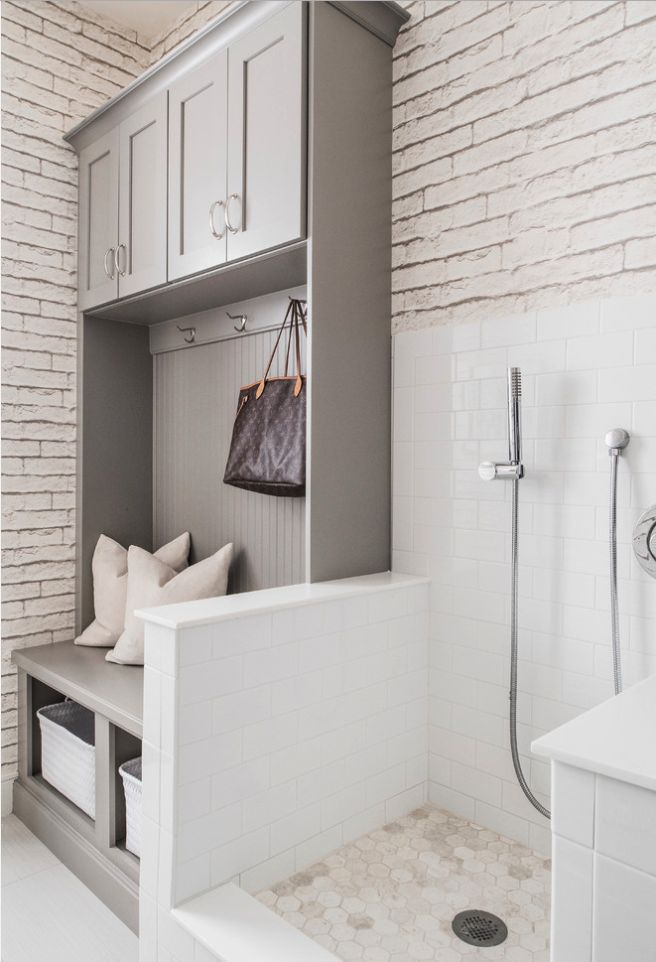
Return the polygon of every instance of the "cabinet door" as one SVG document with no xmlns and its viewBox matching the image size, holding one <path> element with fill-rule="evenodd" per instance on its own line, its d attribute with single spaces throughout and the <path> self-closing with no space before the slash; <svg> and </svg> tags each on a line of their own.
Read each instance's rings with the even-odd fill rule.
<svg viewBox="0 0 656 962">
<path fill-rule="evenodd" d="M 80 231 L 79 252 L 79 308 L 84 310 L 115 299 L 118 295 L 118 281 L 114 257 L 118 240 L 118 184 L 119 172 L 118 129 L 115 129 L 81 151 L 79 159 L 79 227 Z"/>
<path fill-rule="evenodd" d="M 226 260 L 226 230 L 224 216 L 226 192 L 227 80 L 227 52 L 223 51 L 191 73 L 182 77 L 169 89 L 169 235 L 168 276 L 171 280 L 218 265 Z"/>
<path fill-rule="evenodd" d="M 228 260 L 243 257 L 301 238 L 305 228 L 305 89 L 304 42 L 305 4 L 293 3 L 229 47 L 228 154 Z"/>
<path fill-rule="evenodd" d="M 118 249 L 119 293 L 121 297 L 139 292 L 166 282 L 167 276 L 167 93 L 163 92 L 124 121 L 119 128 L 119 245 Z"/>
</svg>

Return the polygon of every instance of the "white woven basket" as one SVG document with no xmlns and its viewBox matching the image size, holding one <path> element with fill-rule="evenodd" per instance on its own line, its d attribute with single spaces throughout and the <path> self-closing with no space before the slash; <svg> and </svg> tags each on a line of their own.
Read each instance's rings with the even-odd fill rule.
<svg viewBox="0 0 656 962">
<path fill-rule="evenodd" d="M 92 818 L 95 818 L 95 735 L 94 716 L 91 711 L 71 700 L 41 708 L 37 711 L 41 732 L 41 772 L 44 779 Z"/>
<path fill-rule="evenodd" d="M 126 806 L 126 849 L 140 858 L 141 850 L 142 820 L 142 758 L 138 757 L 122 764 L 119 769 L 123 782 Z"/>
</svg>

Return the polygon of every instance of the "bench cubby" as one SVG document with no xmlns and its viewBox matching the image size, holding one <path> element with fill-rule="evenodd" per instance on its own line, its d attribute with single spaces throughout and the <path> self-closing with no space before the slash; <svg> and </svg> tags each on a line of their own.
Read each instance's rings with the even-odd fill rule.
<svg viewBox="0 0 656 962">
<path fill-rule="evenodd" d="M 119 768 L 122 763 L 141 754 L 143 685 L 143 668 L 111 664 L 105 661 L 106 650 L 79 647 L 67 642 L 15 651 L 13 657 L 18 669 L 19 699 L 19 775 L 14 788 L 14 811 L 51 849 L 72 870 L 136 932 L 138 928 L 139 859 L 125 849 L 125 801 Z M 95 722 L 96 816 L 93 820 L 44 779 L 41 772 L 41 734 L 37 712 L 42 707 L 60 702 L 70 698 L 93 712 Z"/>
</svg>

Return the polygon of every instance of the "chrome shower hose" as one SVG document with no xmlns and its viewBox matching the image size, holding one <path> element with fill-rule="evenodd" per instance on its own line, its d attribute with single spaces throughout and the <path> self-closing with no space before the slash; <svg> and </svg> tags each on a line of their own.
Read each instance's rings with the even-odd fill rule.
<svg viewBox="0 0 656 962">
<path fill-rule="evenodd" d="M 612 450 L 611 457 L 609 511 L 609 542 L 610 564 L 610 592 L 613 669 L 614 691 L 617 696 L 622 690 L 622 676 L 619 622 L 617 571 L 617 545 L 616 540 L 617 518 L 617 480 L 619 452 Z"/>
<path fill-rule="evenodd" d="M 512 483 L 512 490 L 511 547 L 512 551 L 511 570 L 511 661 L 509 698 L 510 702 L 510 742 L 513 765 L 518 782 L 525 796 L 538 812 L 547 818 L 551 817 L 550 812 L 534 795 L 523 773 L 517 742 L 517 673 L 518 651 L 518 515 L 519 501 L 519 481 L 515 479 Z"/>
</svg>

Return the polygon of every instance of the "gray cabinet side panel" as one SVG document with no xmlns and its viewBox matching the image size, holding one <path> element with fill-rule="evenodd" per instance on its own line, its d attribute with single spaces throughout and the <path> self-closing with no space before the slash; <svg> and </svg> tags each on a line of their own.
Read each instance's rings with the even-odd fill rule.
<svg viewBox="0 0 656 962">
<path fill-rule="evenodd" d="M 310 149 L 310 243 L 309 282 L 311 329 L 310 392 L 311 403 L 310 500 L 308 507 L 309 580 L 316 581 L 386 570 L 390 567 L 391 223 L 392 49 L 328 3 L 311 4 Z"/>
<path fill-rule="evenodd" d="M 86 317 L 83 322 L 83 368 L 81 394 L 82 420 L 80 557 L 79 561 L 80 581 L 81 625 L 85 626 L 93 619 L 91 560 L 98 537 L 102 532 L 124 545 L 136 544 L 152 550 L 152 365 L 147 328 Z"/>
<path fill-rule="evenodd" d="M 216 343 L 196 346 L 155 356 L 155 541 L 163 543 L 188 529 L 192 537 L 192 561 L 201 560 L 233 540 L 236 553 L 229 591 L 246 591 L 304 581 L 304 499 L 271 497 L 237 489 L 222 483 L 231 438 L 239 387 L 257 380 L 264 370 L 276 336 L 275 330 Z"/>
</svg>

